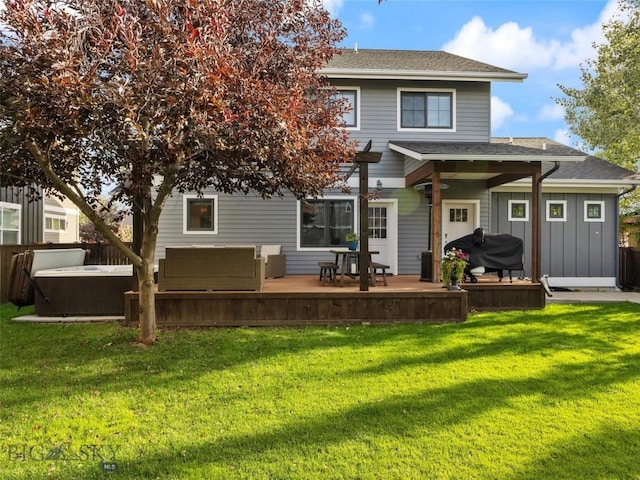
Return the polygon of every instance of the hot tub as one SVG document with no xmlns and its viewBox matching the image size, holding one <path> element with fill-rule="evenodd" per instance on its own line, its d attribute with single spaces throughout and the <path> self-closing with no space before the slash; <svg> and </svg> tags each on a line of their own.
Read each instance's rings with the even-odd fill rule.
<svg viewBox="0 0 640 480">
<path fill-rule="evenodd" d="M 34 280 L 40 291 L 36 290 L 35 295 L 35 303 L 36 313 L 41 316 L 65 316 L 88 315 L 94 316 L 107 315 L 124 315 L 124 292 L 132 290 L 133 282 L 133 265 L 83 265 L 77 266 L 40 270 L 35 273 Z"/>
</svg>

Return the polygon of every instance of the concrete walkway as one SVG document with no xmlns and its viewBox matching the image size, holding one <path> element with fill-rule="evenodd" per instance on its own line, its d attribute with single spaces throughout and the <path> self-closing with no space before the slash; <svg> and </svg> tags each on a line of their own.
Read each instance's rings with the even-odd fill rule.
<svg viewBox="0 0 640 480">
<path fill-rule="evenodd" d="M 640 292 L 616 291 L 581 291 L 561 292 L 552 292 L 553 297 L 546 297 L 546 303 L 583 303 L 606 302 L 624 302 L 626 301 L 640 304 Z"/>
</svg>

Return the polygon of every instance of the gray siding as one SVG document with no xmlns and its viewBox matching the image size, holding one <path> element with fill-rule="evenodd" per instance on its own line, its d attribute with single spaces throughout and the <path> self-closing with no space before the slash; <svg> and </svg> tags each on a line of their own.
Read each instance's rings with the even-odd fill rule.
<svg viewBox="0 0 640 480">
<path fill-rule="evenodd" d="M 486 142 L 490 141 L 490 84 L 471 82 L 410 82 L 362 80 L 331 80 L 337 87 L 360 87 L 360 130 L 349 130 L 351 138 L 360 142 L 362 147 L 372 139 L 372 151 L 384 152 L 380 164 L 370 166 L 370 177 L 403 177 L 405 173 L 402 156 L 388 149 L 389 140 L 457 141 Z M 397 91 L 398 87 L 413 88 L 454 88 L 456 92 L 456 132 L 439 131 L 419 132 L 400 132 L 397 128 Z"/>
<path fill-rule="evenodd" d="M 616 196 L 611 194 L 543 194 L 541 210 L 542 228 L 542 243 L 541 247 L 542 273 L 554 277 L 615 277 L 615 269 L 617 241 L 615 224 L 616 220 Z M 531 273 L 531 222 L 508 222 L 508 199 L 529 200 L 531 209 L 531 196 L 527 193 L 492 193 L 492 230 L 496 233 L 508 233 L 523 239 L 526 271 Z M 567 200 L 567 222 L 546 222 L 546 200 Z M 588 200 L 605 202 L 605 222 L 584 222 L 584 202 Z"/>
<path fill-rule="evenodd" d="M 29 201 L 22 189 L 4 188 L 0 188 L 0 201 L 22 205 L 21 232 L 21 244 L 27 244 L 41 242 L 43 241 L 43 215 L 42 200 Z"/>
<path fill-rule="evenodd" d="M 256 196 L 229 195 L 208 191 L 207 195 L 218 195 L 218 234 L 203 235 L 183 234 L 183 195 L 176 194 L 169 198 L 160 219 L 156 258 L 164 258 L 166 246 L 202 244 L 224 245 L 233 244 L 255 245 L 259 247 L 265 244 L 280 244 L 287 257 L 287 274 L 316 274 L 318 270 L 317 261 L 327 261 L 329 255 L 328 251 L 297 251 L 297 201 L 291 196 L 269 200 L 264 200 Z M 381 198 L 398 198 L 398 271 L 402 274 L 420 274 L 420 253 L 427 249 L 428 207 L 422 192 L 412 189 L 388 190 L 382 191 Z M 350 196 L 358 195 L 354 191 Z"/>
<path fill-rule="evenodd" d="M 478 181 L 467 180 L 453 181 L 444 179 L 442 182 L 450 186 L 446 190 L 442 190 L 442 196 L 443 200 L 451 199 L 460 200 L 480 200 L 480 227 L 488 230 L 490 223 L 490 193 L 486 187 L 486 182 L 482 180 Z"/>
</svg>

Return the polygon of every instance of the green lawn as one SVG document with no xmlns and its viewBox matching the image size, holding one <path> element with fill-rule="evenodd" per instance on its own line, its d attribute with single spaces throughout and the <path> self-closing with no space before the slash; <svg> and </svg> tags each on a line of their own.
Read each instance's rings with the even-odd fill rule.
<svg viewBox="0 0 640 480">
<path fill-rule="evenodd" d="M 11 321 L 17 310 L 3 304 L 0 325 L 0 479 L 89 479 L 94 478 L 189 479 L 621 479 L 640 478 L 640 305 L 624 304 L 552 305 L 541 311 L 474 314 L 465 324 L 282 328 L 167 330 L 160 332 L 158 345 L 148 348 L 133 345 L 135 330 L 107 324 L 28 324 Z M 117 471 L 104 474 L 100 461 L 116 463 Z"/>
</svg>

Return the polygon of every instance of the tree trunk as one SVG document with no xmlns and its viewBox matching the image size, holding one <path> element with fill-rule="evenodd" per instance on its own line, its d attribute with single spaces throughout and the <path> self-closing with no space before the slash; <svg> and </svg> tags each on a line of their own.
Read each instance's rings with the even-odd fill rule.
<svg viewBox="0 0 640 480">
<path fill-rule="evenodd" d="M 139 331 L 138 342 L 148 345 L 153 344 L 156 340 L 156 323 L 154 270 L 155 250 L 157 234 L 157 225 L 152 225 L 147 227 L 145 223 L 141 252 L 141 257 L 142 263 L 136 269 L 138 277 L 139 295 Z"/>
<path fill-rule="evenodd" d="M 156 338 L 155 300 L 155 295 L 154 272 L 153 263 L 149 264 L 145 261 L 142 267 L 136 269 L 138 276 L 138 293 L 139 297 L 138 301 L 139 309 L 139 329 L 138 342 L 148 345 L 155 343 Z"/>
</svg>

